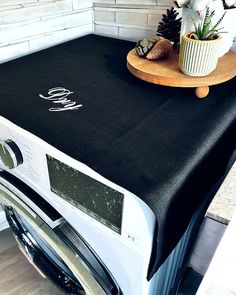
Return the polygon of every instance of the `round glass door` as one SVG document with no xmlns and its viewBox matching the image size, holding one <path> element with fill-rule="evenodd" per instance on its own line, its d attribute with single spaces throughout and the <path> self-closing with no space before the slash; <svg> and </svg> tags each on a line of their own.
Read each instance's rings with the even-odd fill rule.
<svg viewBox="0 0 236 295">
<path fill-rule="evenodd" d="M 11 183 L 0 176 L 0 205 L 4 208 L 8 222 L 20 246 L 20 248 L 30 261 L 35 265 L 38 270 L 59 287 L 68 295 L 120 295 L 121 291 L 111 274 L 99 257 L 86 241 L 59 213 L 55 214 L 55 209 L 48 203 L 24 184 L 11 178 Z M 30 201 L 35 203 L 34 210 L 28 205 L 28 201 L 23 201 L 22 199 Z M 47 223 L 40 215 L 47 215 Z M 17 191 L 17 187 L 21 187 L 21 191 Z M 35 209 L 37 204 L 37 211 Z M 31 195 L 33 196 L 31 201 Z"/>
<path fill-rule="evenodd" d="M 5 206 L 6 217 L 11 228 L 21 248 L 27 256 L 44 275 L 60 288 L 67 294 L 74 295 L 84 295 L 86 294 L 83 288 L 66 264 L 64 262 L 48 243 L 40 234 L 24 217 L 20 216 L 16 210 L 9 206 Z"/>
</svg>

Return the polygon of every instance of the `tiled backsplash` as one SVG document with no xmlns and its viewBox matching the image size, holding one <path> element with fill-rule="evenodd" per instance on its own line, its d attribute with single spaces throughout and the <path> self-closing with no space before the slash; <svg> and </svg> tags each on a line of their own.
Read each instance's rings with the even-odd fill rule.
<svg viewBox="0 0 236 295">
<path fill-rule="evenodd" d="M 143 8 L 139 9 L 135 8 L 123 8 L 114 7 L 116 8 L 94 7 L 95 33 L 108 35 L 112 35 L 119 38 L 132 40 L 136 41 L 141 38 L 154 36 L 156 33 L 157 26 L 162 17 L 162 14 L 165 13 L 166 9 L 162 7 L 157 9 L 148 8 Z"/>
<path fill-rule="evenodd" d="M 131 40 L 136 41 L 139 39 L 146 37 L 153 37 L 156 33 L 157 26 L 162 17 L 162 14 L 165 13 L 167 8 L 175 4 L 170 0 L 108 0 L 94 0 L 94 13 L 95 33 L 105 35 L 113 36 L 119 38 Z"/>
<path fill-rule="evenodd" d="M 125 39 L 134 40 L 155 35 L 157 25 L 166 9 L 166 8 L 174 4 L 169 0 L 19 0 L 6 0 L 0 2 L 0 62 L 4 62 L 11 59 L 70 40 L 89 33 L 94 32 L 98 34 L 112 36 Z"/>
<path fill-rule="evenodd" d="M 109 4 L 118 6 L 119 5 L 123 5 L 127 6 L 130 5 L 135 6 L 133 5 L 142 6 L 151 6 L 168 5 L 173 5 L 173 4 L 172 0 L 93 0 L 94 3 L 99 5 L 102 4 Z"/>
<path fill-rule="evenodd" d="M 4 62 L 13 58 L 33 52 L 89 33 L 93 31 L 93 20 L 92 1 L 88 0 L 6 0 L 0 2 L 0 62 Z"/>
</svg>

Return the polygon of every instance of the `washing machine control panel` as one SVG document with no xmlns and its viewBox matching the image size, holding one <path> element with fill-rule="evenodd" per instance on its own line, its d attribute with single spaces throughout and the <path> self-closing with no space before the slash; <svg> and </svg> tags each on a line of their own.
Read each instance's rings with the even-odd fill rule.
<svg viewBox="0 0 236 295">
<path fill-rule="evenodd" d="M 0 141 L 0 160 L 3 164 L 3 165 L 9 169 L 12 169 L 17 167 L 23 163 L 23 157 L 21 152 L 19 148 L 15 142 L 9 139 L 10 140 Z"/>
</svg>

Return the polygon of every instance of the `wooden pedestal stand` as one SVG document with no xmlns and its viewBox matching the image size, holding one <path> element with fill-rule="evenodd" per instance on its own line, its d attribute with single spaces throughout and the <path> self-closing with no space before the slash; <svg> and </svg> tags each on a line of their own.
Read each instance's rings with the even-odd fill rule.
<svg viewBox="0 0 236 295">
<path fill-rule="evenodd" d="M 144 58 L 139 57 L 134 49 L 128 53 L 127 60 L 127 66 L 130 72 L 135 76 L 141 79 L 151 83 L 167 86 L 178 87 L 192 87 L 196 88 L 195 93 L 198 98 L 203 98 L 207 96 L 209 92 L 209 86 L 219 84 L 229 80 L 236 76 L 236 53 L 230 51 L 222 57 L 219 60 L 217 67 L 210 75 L 203 77 L 194 77 L 188 76 L 182 73 L 178 66 L 178 54 L 176 53 L 171 54 L 169 58 L 161 60 L 154 61 L 150 61 Z"/>
</svg>

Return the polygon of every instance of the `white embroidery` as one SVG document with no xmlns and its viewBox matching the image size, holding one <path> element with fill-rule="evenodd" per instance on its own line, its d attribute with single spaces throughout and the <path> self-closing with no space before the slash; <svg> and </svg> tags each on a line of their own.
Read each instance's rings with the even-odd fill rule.
<svg viewBox="0 0 236 295">
<path fill-rule="evenodd" d="M 49 100 L 56 104 L 61 104 L 64 106 L 62 107 L 52 107 L 48 110 L 51 111 L 61 111 L 76 110 L 82 107 L 82 104 L 76 105 L 76 102 L 68 99 L 67 98 L 69 95 L 74 93 L 69 90 L 62 87 L 56 87 L 48 90 L 48 96 L 45 96 L 41 94 L 38 96 L 46 100 Z"/>
</svg>

